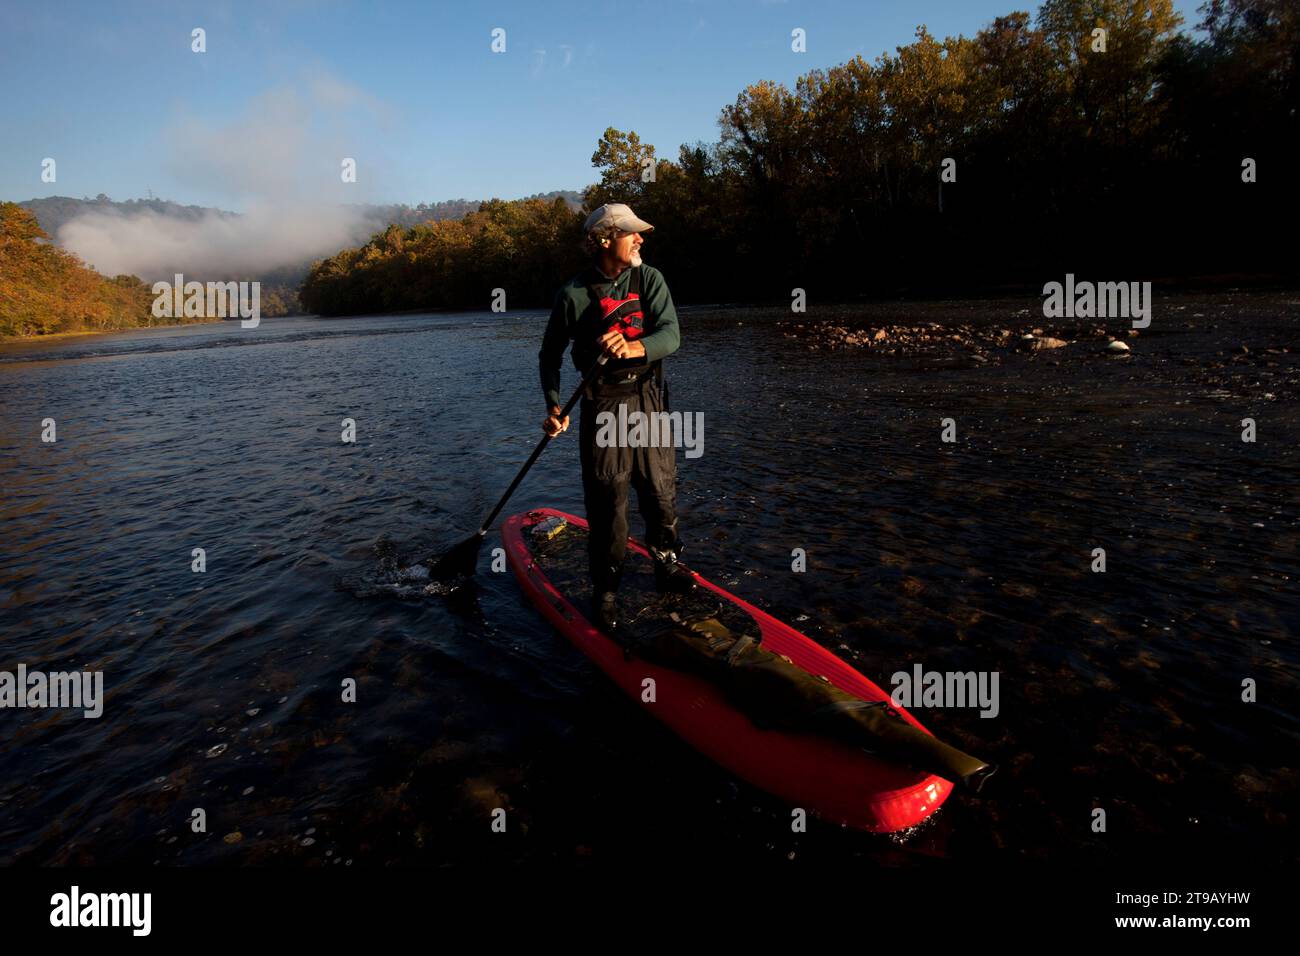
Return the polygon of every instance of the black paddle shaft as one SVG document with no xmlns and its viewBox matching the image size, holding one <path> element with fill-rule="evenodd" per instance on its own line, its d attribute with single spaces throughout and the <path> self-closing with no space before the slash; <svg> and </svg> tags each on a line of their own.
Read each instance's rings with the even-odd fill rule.
<svg viewBox="0 0 1300 956">
<path fill-rule="evenodd" d="M 488 530 L 527 473 L 552 439 L 551 434 L 544 435 L 484 522 L 478 532 L 480 538 L 486 535 Z M 556 417 L 562 422 L 569 414 L 585 390 L 594 380 L 608 360 L 608 353 L 603 353 L 584 376 L 583 380 Z"/>
</svg>

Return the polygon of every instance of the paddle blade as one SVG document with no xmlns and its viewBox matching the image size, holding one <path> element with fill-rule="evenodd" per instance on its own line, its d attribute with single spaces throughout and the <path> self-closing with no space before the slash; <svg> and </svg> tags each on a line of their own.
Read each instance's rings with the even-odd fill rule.
<svg viewBox="0 0 1300 956">
<path fill-rule="evenodd" d="M 459 577 L 471 577 L 475 575 L 478 556 L 485 536 L 479 532 L 452 547 L 440 556 L 431 556 L 426 562 L 430 568 L 430 577 L 435 580 L 449 580 Z"/>
</svg>

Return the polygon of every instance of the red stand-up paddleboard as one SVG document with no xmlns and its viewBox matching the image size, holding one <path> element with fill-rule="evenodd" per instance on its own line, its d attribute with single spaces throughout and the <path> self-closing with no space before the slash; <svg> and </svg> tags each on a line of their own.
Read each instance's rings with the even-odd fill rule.
<svg viewBox="0 0 1300 956">
<path fill-rule="evenodd" d="M 580 565 L 585 575 L 585 520 L 551 508 L 509 517 L 502 530 L 507 559 L 524 592 L 554 626 L 587 655 L 634 700 L 704 754 L 740 778 L 824 820 L 874 832 L 891 832 L 914 826 L 933 814 L 949 795 L 954 785 L 945 779 L 876 758 L 865 751 L 824 736 L 760 729 L 709 683 L 697 675 L 656 666 L 637 657 L 627 660 L 621 646 L 589 623 L 578 606 L 588 606 L 572 568 Z M 760 633 L 763 648 L 786 656 L 806 672 L 823 676 L 842 691 L 868 701 L 889 701 L 889 694 L 825 648 L 750 604 L 696 575 L 701 595 L 748 617 L 746 631 Z M 571 556 L 580 555 L 579 564 L 569 561 L 569 595 L 556 584 L 567 577 L 548 562 L 549 540 L 534 527 L 560 528 L 563 521 L 575 539 L 566 547 Z M 640 542 L 629 540 L 628 562 L 649 565 L 649 554 Z M 655 702 L 642 703 L 643 681 L 648 677 L 656 682 Z M 911 715 L 897 708 L 912 726 L 925 730 Z"/>
</svg>

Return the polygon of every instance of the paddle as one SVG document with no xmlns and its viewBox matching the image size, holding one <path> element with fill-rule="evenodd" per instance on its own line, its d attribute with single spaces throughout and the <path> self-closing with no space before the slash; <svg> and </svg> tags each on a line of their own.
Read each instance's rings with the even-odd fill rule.
<svg viewBox="0 0 1300 956">
<path fill-rule="evenodd" d="M 430 563 L 430 577 L 437 580 L 448 580 L 458 576 L 470 577 L 475 573 L 479 551 L 490 527 L 529 470 L 552 439 L 551 435 L 545 434 L 476 533 L 448 550 L 435 560 L 432 556 L 423 563 Z M 598 360 L 594 363 L 557 417 L 561 422 L 567 417 L 588 385 L 595 379 L 608 359 L 608 353 L 602 353 Z"/>
</svg>

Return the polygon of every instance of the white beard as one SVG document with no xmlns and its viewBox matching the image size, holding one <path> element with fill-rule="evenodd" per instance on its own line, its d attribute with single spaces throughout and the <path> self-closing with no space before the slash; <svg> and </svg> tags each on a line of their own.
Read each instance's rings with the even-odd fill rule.
<svg viewBox="0 0 1300 956">
<path fill-rule="evenodd" d="M 640 267 L 642 264 L 642 258 L 639 252 L 633 252 L 630 258 L 630 263 L 632 267 Z"/>
</svg>

